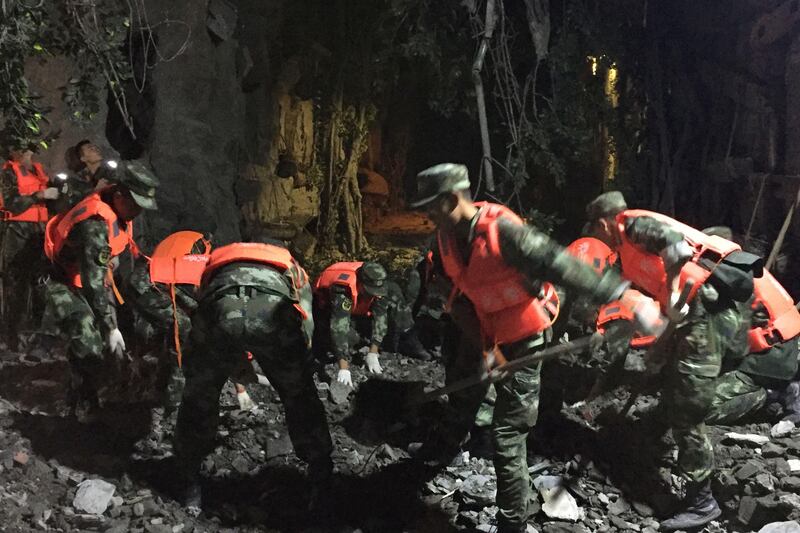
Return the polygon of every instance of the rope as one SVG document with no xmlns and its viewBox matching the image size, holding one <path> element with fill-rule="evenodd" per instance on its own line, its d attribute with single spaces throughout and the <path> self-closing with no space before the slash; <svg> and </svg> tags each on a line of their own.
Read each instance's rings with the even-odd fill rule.
<svg viewBox="0 0 800 533">
<path fill-rule="evenodd" d="M 177 310 L 176 291 L 176 284 L 169 284 L 170 290 L 170 296 L 172 305 L 173 323 L 173 338 L 177 356 L 177 364 L 180 369 L 182 366 L 182 352 L 180 340 L 179 322 Z"/>
</svg>

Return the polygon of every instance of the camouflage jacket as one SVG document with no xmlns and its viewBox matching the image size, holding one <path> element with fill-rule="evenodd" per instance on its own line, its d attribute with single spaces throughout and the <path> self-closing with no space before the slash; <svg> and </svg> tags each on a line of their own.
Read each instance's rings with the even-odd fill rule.
<svg viewBox="0 0 800 533">
<path fill-rule="evenodd" d="M 161 317 L 164 309 L 169 309 L 171 314 L 172 301 L 169 292 L 169 287 L 163 284 L 155 284 L 150 280 L 149 263 L 143 258 L 138 258 L 135 263 L 133 270 L 123 285 L 125 291 L 126 301 L 130 300 L 134 307 L 146 316 L 151 317 Z M 194 288 L 190 285 L 176 285 L 176 302 L 179 309 L 190 315 L 197 307 L 198 303 L 194 295 Z"/>
<path fill-rule="evenodd" d="M 534 290 L 544 281 L 549 281 L 586 295 L 596 302 L 605 303 L 620 296 L 622 280 L 616 272 L 609 270 L 601 277 L 589 266 L 573 257 L 548 236 L 529 225 L 518 225 L 500 218 L 498 225 L 500 252 L 506 263 L 520 272 L 528 281 Z M 468 235 L 455 239 L 464 259 L 468 261 L 475 235 L 474 228 L 478 218 L 477 214 L 470 223 Z M 433 268 L 435 273 L 446 276 L 441 260 L 439 248 L 437 244 L 433 249 Z"/>
<path fill-rule="evenodd" d="M 332 350 L 336 357 L 350 361 L 351 356 L 348 338 L 351 325 L 351 310 L 353 306 L 353 302 L 345 286 L 333 285 L 330 289 L 330 331 Z M 370 308 L 371 316 L 371 329 L 370 344 L 380 346 L 388 330 L 388 320 L 389 298 L 376 298 Z"/>
<path fill-rule="evenodd" d="M 10 169 L 4 169 L 0 175 L 0 195 L 2 193 L 3 209 L 10 212 L 14 215 L 20 214 L 38 202 L 38 200 L 32 195 L 21 195 L 19 191 L 16 174 Z"/>
</svg>

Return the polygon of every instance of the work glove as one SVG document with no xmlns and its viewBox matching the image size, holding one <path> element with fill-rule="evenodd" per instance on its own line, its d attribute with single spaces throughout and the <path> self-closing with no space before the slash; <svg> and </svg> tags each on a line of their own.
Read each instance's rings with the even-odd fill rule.
<svg viewBox="0 0 800 533">
<path fill-rule="evenodd" d="M 267 377 L 261 374 L 257 374 L 256 373 L 257 381 L 260 385 L 267 386 L 271 386 L 271 384 Z"/>
<path fill-rule="evenodd" d="M 60 193 L 58 188 L 54 187 L 48 187 L 41 192 L 42 199 L 47 200 L 54 200 L 58 198 Z"/>
<path fill-rule="evenodd" d="M 240 409 L 244 411 L 251 411 L 257 408 L 257 404 L 251 399 L 247 391 L 243 390 L 242 392 L 237 392 L 237 398 L 239 405 Z"/>
<path fill-rule="evenodd" d="M 346 386 L 353 387 L 352 375 L 349 369 L 339 369 L 337 376 L 337 381 L 342 384 Z"/>
<path fill-rule="evenodd" d="M 368 352 L 365 359 L 368 370 L 371 373 L 378 374 L 382 374 L 382 368 L 379 362 L 378 358 L 378 354 L 373 352 Z"/>
<path fill-rule="evenodd" d="M 121 359 L 124 357 L 126 347 L 124 339 L 121 332 L 118 328 L 113 328 L 115 329 L 111 330 L 108 336 L 108 344 L 109 350 L 116 358 Z"/>
<path fill-rule="evenodd" d="M 683 320 L 689 314 L 689 305 L 685 303 L 679 310 L 676 307 L 680 298 L 680 294 L 676 292 L 671 292 L 669 300 L 669 306 L 667 310 L 667 316 L 670 321 L 677 323 Z"/>
</svg>

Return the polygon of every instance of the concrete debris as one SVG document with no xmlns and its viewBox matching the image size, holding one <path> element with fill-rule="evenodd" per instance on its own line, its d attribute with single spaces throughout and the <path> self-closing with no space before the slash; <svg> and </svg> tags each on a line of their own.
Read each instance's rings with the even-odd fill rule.
<svg viewBox="0 0 800 533">
<path fill-rule="evenodd" d="M 116 489 L 115 485 L 100 479 L 91 479 L 80 482 L 72 504 L 75 509 L 89 514 L 100 515 L 104 513 L 108 507 Z"/>
<path fill-rule="evenodd" d="M 800 472 L 800 459 L 791 459 L 787 460 L 788 465 L 791 472 Z"/>
<path fill-rule="evenodd" d="M 792 421 L 788 420 L 782 420 L 771 427 L 770 433 L 773 438 L 781 438 L 789 436 L 795 429 L 795 425 Z"/>
<path fill-rule="evenodd" d="M 575 522 L 584 518 L 585 514 L 584 510 L 578 506 L 574 497 L 569 493 L 560 476 L 539 476 L 534 481 L 534 486 L 539 492 L 544 502 L 542 506 L 542 511 L 550 518 Z"/>
<path fill-rule="evenodd" d="M 759 529 L 757 533 L 800 533 L 800 524 L 796 521 L 787 521 L 783 522 L 774 522 L 766 525 Z"/>
<path fill-rule="evenodd" d="M 733 432 L 729 432 L 724 434 L 725 439 L 741 444 L 745 444 L 758 446 L 762 446 L 770 441 L 769 437 L 755 434 L 745 434 Z"/>
</svg>

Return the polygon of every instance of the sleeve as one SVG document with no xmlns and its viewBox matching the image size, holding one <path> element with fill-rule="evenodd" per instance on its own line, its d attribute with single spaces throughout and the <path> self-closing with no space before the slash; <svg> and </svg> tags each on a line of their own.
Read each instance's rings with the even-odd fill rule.
<svg viewBox="0 0 800 533">
<path fill-rule="evenodd" d="M 331 296 L 331 306 L 330 333 L 332 350 L 335 356 L 340 359 L 344 359 L 350 362 L 351 355 L 348 341 L 350 326 L 350 319 L 353 302 L 351 298 L 347 295 L 346 291 L 336 286 L 330 288 Z"/>
<path fill-rule="evenodd" d="M 82 290 L 83 294 L 101 325 L 106 333 L 116 328 L 116 313 L 105 284 L 111 258 L 111 251 L 108 241 L 108 232 L 106 223 L 102 220 L 96 219 L 90 219 L 80 223 L 75 227 L 76 239 L 79 245 L 78 249 L 80 274 L 83 286 Z"/>
<path fill-rule="evenodd" d="M 0 178 L 0 192 L 2 195 L 3 205 L 3 209 L 15 215 L 22 213 L 33 205 L 37 203 L 36 198 L 32 195 L 20 195 L 16 176 L 12 170 L 7 169 L 2 171 Z"/>
<path fill-rule="evenodd" d="M 625 233 L 630 242 L 649 253 L 660 255 L 664 262 L 667 271 L 679 268 L 693 255 L 691 247 L 684 239 L 684 235 L 668 225 L 648 216 L 628 218 L 625 224 Z"/>
<path fill-rule="evenodd" d="M 370 344 L 380 346 L 388 330 L 388 318 L 389 298 L 376 298 L 371 307 L 372 317 L 372 327 Z"/>
<path fill-rule="evenodd" d="M 610 269 L 601 277 L 589 266 L 573 257 L 561 246 L 547 236 L 528 225 L 519 225 L 501 219 L 498 223 L 500 246 L 502 256 L 509 265 L 515 268 L 533 283 L 537 283 L 542 280 L 547 280 L 585 294 L 598 303 L 605 303 L 619 298 L 626 287 L 617 273 Z"/>
</svg>

